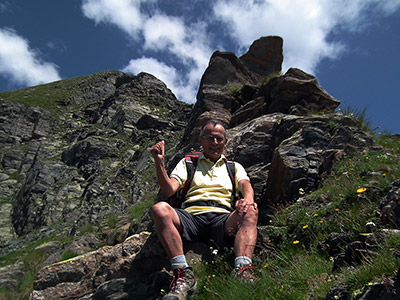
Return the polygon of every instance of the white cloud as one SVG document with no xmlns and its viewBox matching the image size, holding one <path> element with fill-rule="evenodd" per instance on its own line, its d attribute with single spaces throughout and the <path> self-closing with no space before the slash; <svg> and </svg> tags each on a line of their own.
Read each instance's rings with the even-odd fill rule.
<svg viewBox="0 0 400 300">
<path fill-rule="evenodd" d="M 140 0 L 121 0 L 117 1 L 107 0 L 84 0 L 82 7 L 85 16 L 94 20 L 96 24 L 102 22 L 115 25 L 125 32 L 136 41 L 139 37 L 143 39 L 143 50 L 157 52 L 160 57 L 173 55 L 179 65 L 184 65 L 187 70 L 183 73 L 177 73 L 175 67 L 167 66 L 165 62 L 161 62 L 152 57 L 145 57 L 131 60 L 127 66 L 123 68 L 123 71 L 135 74 L 144 71 L 152 74 L 164 81 L 180 100 L 188 102 L 195 102 L 196 93 L 201 76 L 207 66 L 212 51 L 207 42 L 204 23 L 189 24 L 185 23 L 184 17 L 169 16 L 154 9 L 152 13 L 141 11 L 141 4 L 150 1 Z"/>
<path fill-rule="evenodd" d="M 141 72 L 146 72 L 152 74 L 165 83 L 170 87 L 175 85 L 174 83 L 177 79 L 177 73 L 175 68 L 167 65 L 164 63 L 157 60 L 158 59 L 150 58 L 143 57 L 138 59 L 132 59 L 126 67 L 124 67 L 123 72 L 137 74 Z"/>
<path fill-rule="evenodd" d="M 140 8 L 141 0 L 135 0 L 84 0 L 82 6 L 82 11 L 86 17 L 94 20 L 96 24 L 103 22 L 106 23 L 111 23 L 118 26 L 121 29 L 133 37 L 135 37 L 142 28 L 143 21 L 144 21 L 140 12 Z"/>
<path fill-rule="evenodd" d="M 176 45 L 182 45 L 186 37 L 185 26 L 182 20 L 174 17 L 170 17 L 163 15 L 159 14 L 147 19 L 144 25 L 143 31 L 145 42 L 144 48 L 150 49 L 161 50 L 172 46 L 173 47 Z"/>
<path fill-rule="evenodd" d="M 11 81 L 18 85 L 34 85 L 41 84 L 61 79 L 58 73 L 56 65 L 41 60 L 37 52 L 30 48 L 27 40 L 17 35 L 17 33 L 10 29 L 0 29 L 0 74 L 11 79 Z"/>
<path fill-rule="evenodd" d="M 329 41 L 328 36 L 337 29 L 352 30 L 359 28 L 365 21 L 366 16 L 365 12 L 369 9 L 373 9 L 375 13 L 383 13 L 388 14 L 392 13 L 400 7 L 400 0 L 270 0 L 216 0 L 214 7 L 214 13 L 229 25 L 232 38 L 236 40 L 242 48 L 247 50 L 252 41 L 266 35 L 278 35 L 284 38 L 284 59 L 283 70 L 292 67 L 297 67 L 313 74 L 319 62 L 324 58 L 336 58 L 346 47 L 340 42 Z"/>
<path fill-rule="evenodd" d="M 132 59 L 126 67 L 124 67 L 122 71 L 128 73 L 137 74 L 141 72 L 146 72 L 155 76 L 166 84 L 174 93 L 177 98 L 187 102 L 193 102 L 189 97 L 193 97 L 194 86 L 182 84 L 180 76 L 177 71 L 173 66 L 169 66 L 164 63 L 157 60 L 158 59 L 150 58 L 143 57 L 138 59 Z M 189 80 L 192 84 L 194 82 Z"/>
<path fill-rule="evenodd" d="M 389 15 L 397 11 L 400 7 L 400 1 L 398 0 L 391 0 L 385 1 L 379 0 L 375 0 L 375 1 L 379 7 L 380 6 L 383 11 L 387 14 Z"/>
</svg>

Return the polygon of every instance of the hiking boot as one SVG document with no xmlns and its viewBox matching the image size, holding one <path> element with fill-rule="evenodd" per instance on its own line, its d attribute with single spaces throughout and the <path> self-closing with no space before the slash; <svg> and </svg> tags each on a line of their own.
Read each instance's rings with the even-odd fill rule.
<svg viewBox="0 0 400 300">
<path fill-rule="evenodd" d="M 197 285 L 192 268 L 188 267 L 184 269 L 174 269 L 174 277 L 171 282 L 170 286 L 170 290 L 168 294 L 163 297 L 162 300 L 187 300 L 191 298 L 197 290 Z"/>
<path fill-rule="evenodd" d="M 247 265 L 243 265 L 234 269 L 232 273 L 233 277 L 238 279 L 244 282 L 251 283 L 253 283 L 257 281 L 258 279 L 254 274 L 254 268 L 251 263 Z"/>
</svg>

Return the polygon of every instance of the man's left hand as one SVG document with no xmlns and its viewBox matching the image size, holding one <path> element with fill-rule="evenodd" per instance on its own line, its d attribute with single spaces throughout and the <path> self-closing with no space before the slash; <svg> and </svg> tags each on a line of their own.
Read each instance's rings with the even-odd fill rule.
<svg viewBox="0 0 400 300">
<path fill-rule="evenodd" d="M 256 203 L 253 201 L 243 198 L 235 202 L 235 209 L 237 212 L 239 216 L 245 215 L 249 209 L 257 209 L 257 203 Z"/>
</svg>

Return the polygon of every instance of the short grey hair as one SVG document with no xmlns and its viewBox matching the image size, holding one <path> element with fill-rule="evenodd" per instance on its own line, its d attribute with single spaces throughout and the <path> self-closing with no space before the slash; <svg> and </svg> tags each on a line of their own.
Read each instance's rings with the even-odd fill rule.
<svg viewBox="0 0 400 300">
<path fill-rule="evenodd" d="M 204 136 L 205 129 L 207 125 L 212 124 L 215 128 L 215 126 L 220 125 L 224 128 L 224 137 L 226 140 L 226 125 L 222 121 L 215 119 L 211 119 L 206 122 L 205 122 L 201 128 L 199 136 L 202 137 Z"/>
</svg>

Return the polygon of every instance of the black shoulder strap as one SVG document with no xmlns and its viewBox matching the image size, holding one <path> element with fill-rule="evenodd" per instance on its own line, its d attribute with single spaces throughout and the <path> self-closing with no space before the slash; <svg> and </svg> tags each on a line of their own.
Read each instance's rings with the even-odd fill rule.
<svg viewBox="0 0 400 300">
<path fill-rule="evenodd" d="M 227 170 L 232 183 L 232 194 L 233 196 L 232 207 L 234 210 L 234 206 L 236 199 L 236 186 L 235 169 L 235 163 L 232 161 L 227 161 L 226 164 Z"/>
<path fill-rule="evenodd" d="M 193 180 L 197 165 L 198 161 L 199 154 L 197 153 L 193 153 L 195 154 L 189 154 L 185 156 L 185 161 L 187 172 L 187 179 L 183 187 L 180 192 L 180 195 L 179 195 L 181 199 L 184 199 L 189 188 Z"/>
</svg>

